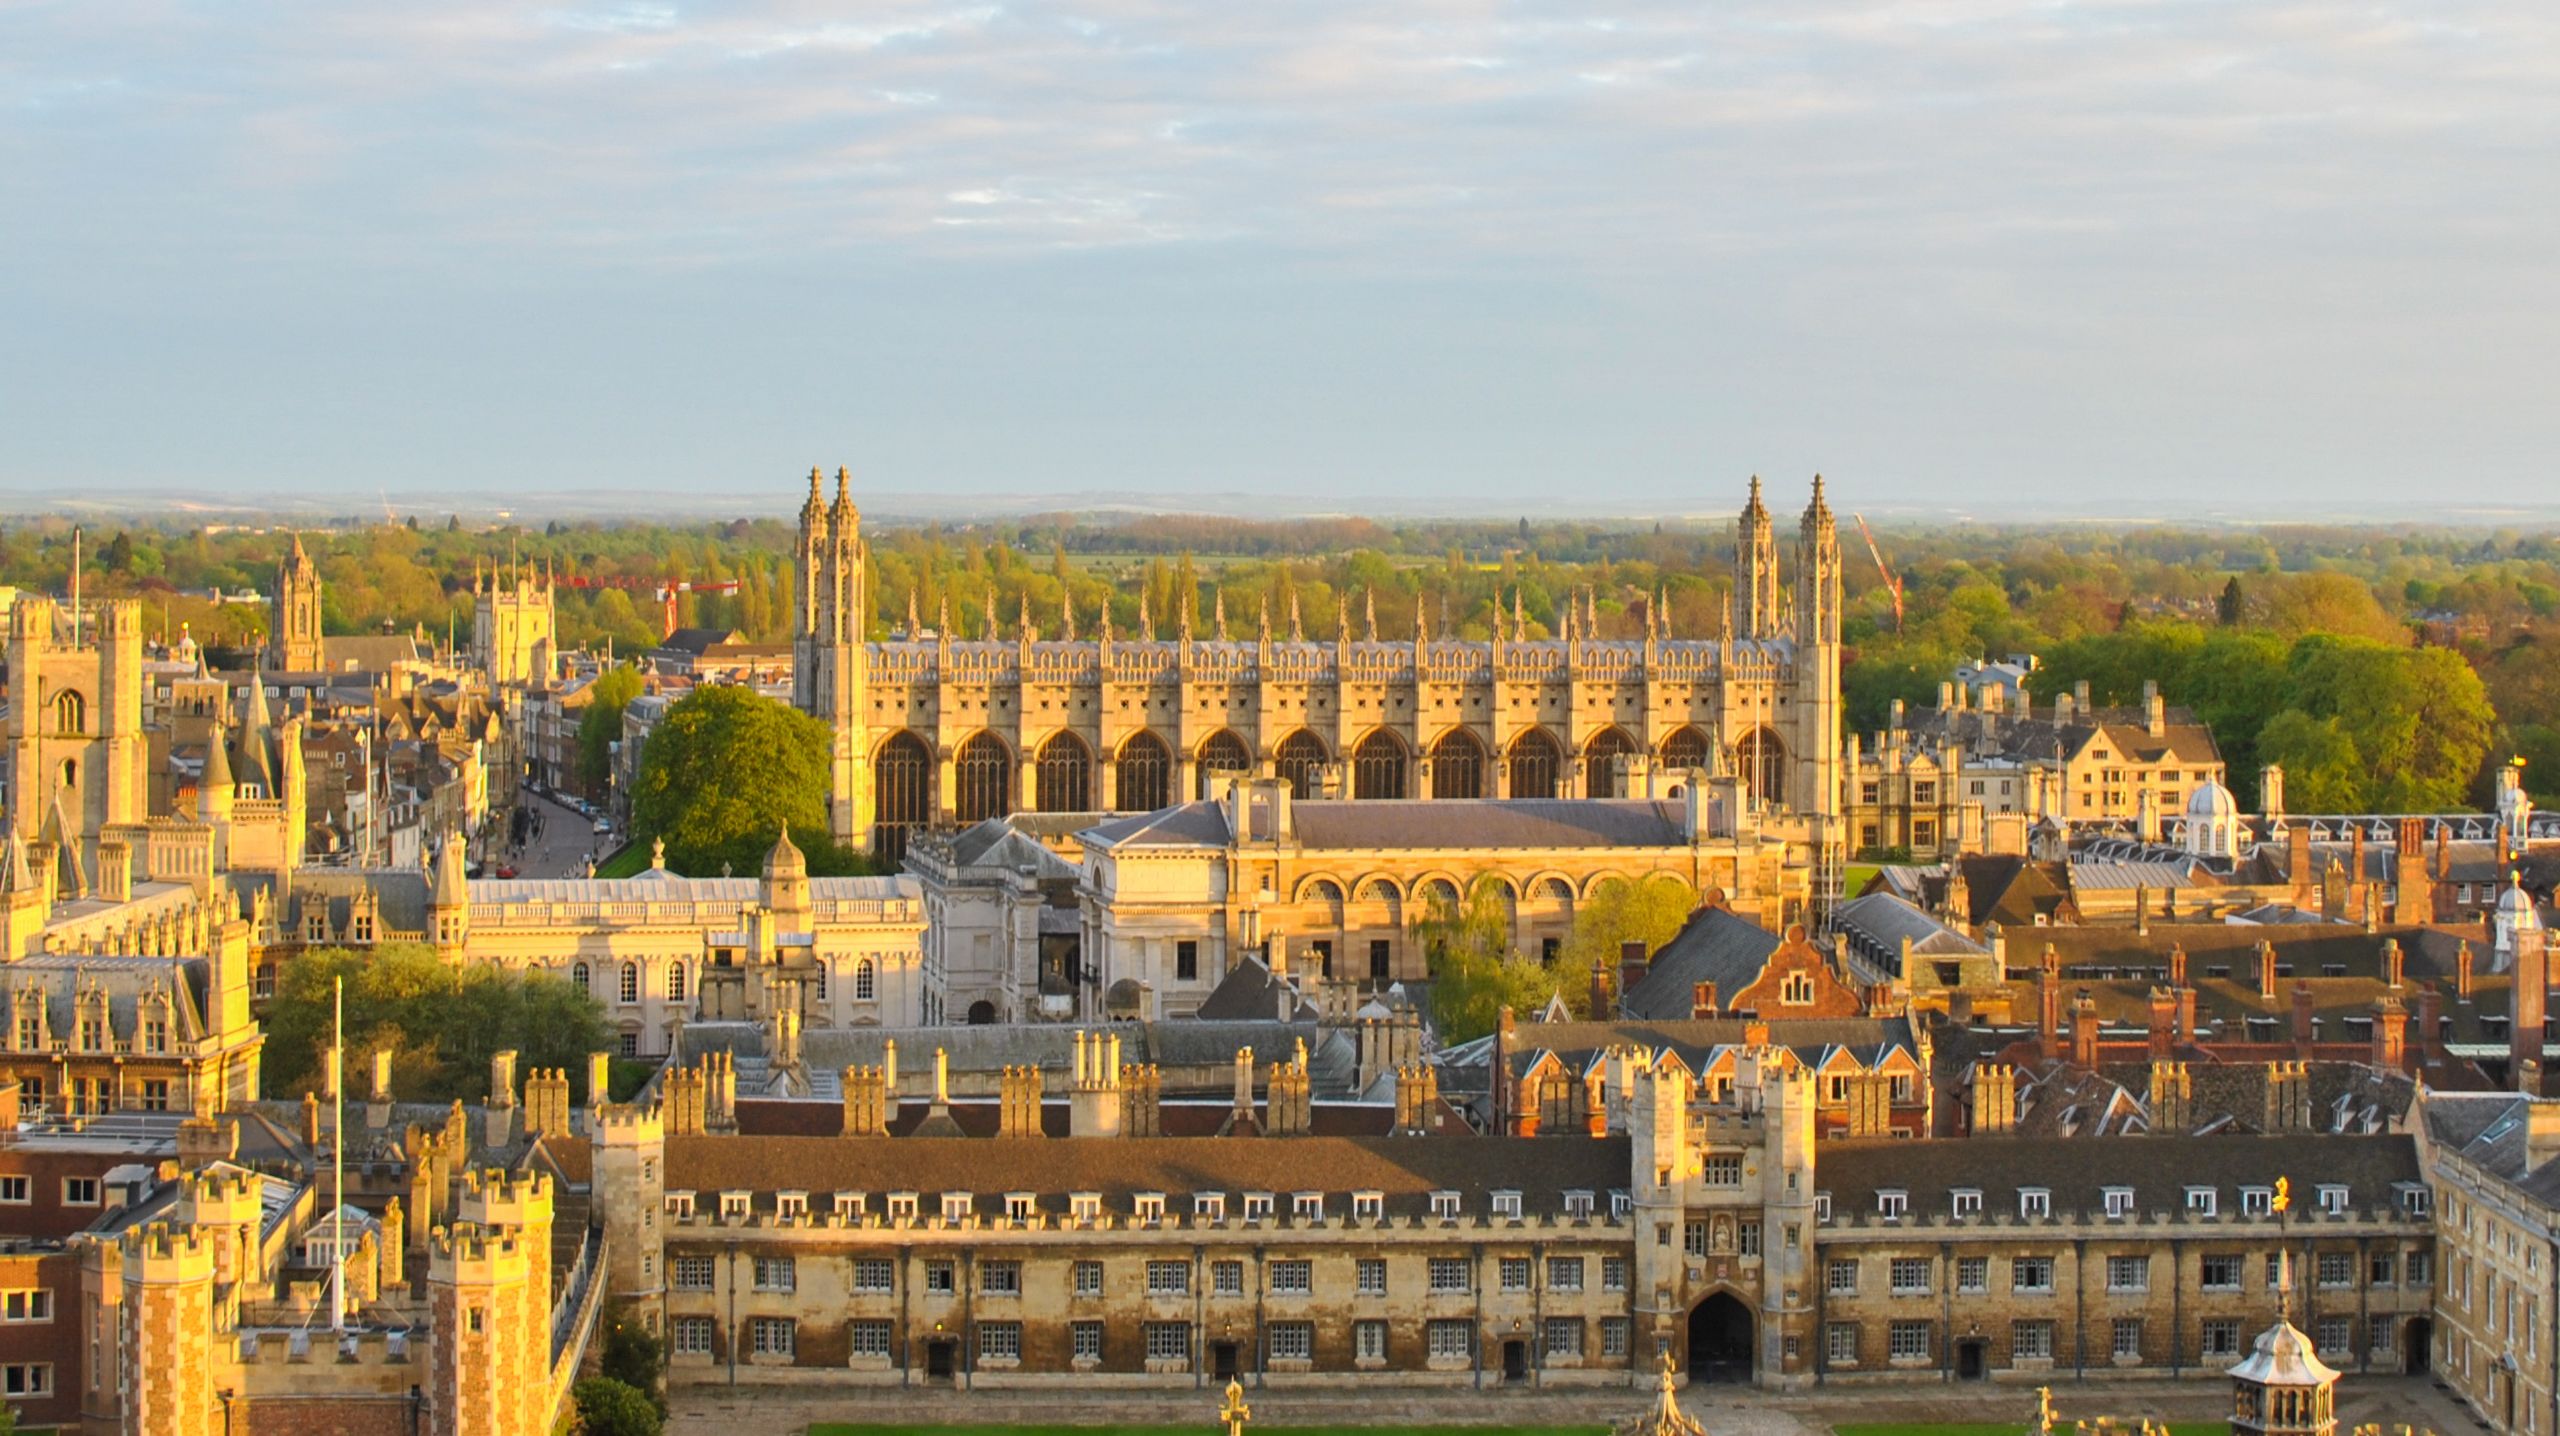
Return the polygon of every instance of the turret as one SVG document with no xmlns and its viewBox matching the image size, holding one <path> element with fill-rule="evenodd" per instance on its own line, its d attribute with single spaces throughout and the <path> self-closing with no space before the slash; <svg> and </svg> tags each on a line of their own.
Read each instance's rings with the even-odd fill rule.
<svg viewBox="0 0 2560 1436">
<path fill-rule="evenodd" d="M 765 859 L 762 871 L 762 900 L 766 908 L 778 916 L 790 915 L 785 924 L 787 930 L 805 930 L 805 920 L 811 909 L 811 889 L 805 857 L 791 839 L 785 823 Z M 788 927 L 791 917 L 803 920 L 802 928 Z"/>
<path fill-rule="evenodd" d="M 1742 636 L 1753 640 L 1776 635 L 1779 616 L 1779 570 L 1773 524 L 1763 501 L 1761 481 L 1755 474 L 1750 481 L 1749 497 L 1738 524 L 1735 571 L 1743 608 Z"/>
<path fill-rule="evenodd" d="M 468 934 L 468 895 L 465 840 L 459 830 L 447 831 L 434 867 L 428 914 L 429 941 L 441 956 L 458 958 L 466 946 Z"/>
</svg>

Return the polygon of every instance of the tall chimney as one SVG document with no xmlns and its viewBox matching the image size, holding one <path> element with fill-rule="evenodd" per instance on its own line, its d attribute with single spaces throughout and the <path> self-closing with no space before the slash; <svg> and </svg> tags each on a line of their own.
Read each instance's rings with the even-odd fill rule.
<svg viewBox="0 0 2560 1436">
<path fill-rule="evenodd" d="M 2172 1057 L 2177 1007 L 2176 998 L 2172 990 L 2154 987 L 2149 993 L 2148 1057 L 2153 1062 L 2164 1061 Z"/>
</svg>

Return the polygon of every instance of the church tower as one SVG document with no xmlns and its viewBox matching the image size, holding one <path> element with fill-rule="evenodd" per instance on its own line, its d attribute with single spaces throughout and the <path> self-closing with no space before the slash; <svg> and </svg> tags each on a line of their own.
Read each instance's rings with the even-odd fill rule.
<svg viewBox="0 0 2560 1436">
<path fill-rule="evenodd" d="M 1779 635 L 1779 569 L 1773 523 L 1762 499 L 1761 481 L 1756 475 L 1751 478 L 1748 500 L 1738 524 L 1735 572 L 1743 618 L 1740 636 L 1751 639 L 1771 638 Z"/>
<path fill-rule="evenodd" d="M 319 572 L 295 533 L 288 552 L 279 564 L 271 606 L 269 638 L 264 660 L 266 668 L 303 674 L 322 670 L 326 664 L 322 634 L 322 586 Z"/>
<path fill-rule="evenodd" d="M 830 725 L 830 830 L 835 841 L 848 844 L 867 842 L 872 821 L 872 799 L 866 752 L 865 710 L 867 606 L 867 552 L 860 539 L 858 511 L 848 495 L 849 471 L 839 468 L 833 504 L 822 501 L 820 471 L 813 468 L 801 515 L 796 554 L 795 625 L 795 706 Z"/>
<path fill-rule="evenodd" d="M 1840 813 L 1839 745 L 1841 712 L 1840 646 L 1843 597 L 1842 557 L 1835 518 L 1826 501 L 1822 479 L 1817 474 L 1801 525 L 1797 561 L 1794 613 L 1796 643 L 1794 725 L 1790 740 L 1798 768 L 1788 788 L 1799 811 L 1829 817 Z"/>
<path fill-rule="evenodd" d="M 9 613 L 7 647 L 13 699 L 7 714 L 14 830 L 32 839 L 58 807 L 65 820 L 65 841 L 93 840 L 106 825 L 139 822 L 147 816 L 147 750 L 142 711 L 142 613 L 133 599 L 91 603 L 77 632 L 69 632 L 52 601 L 22 595 Z"/>
</svg>

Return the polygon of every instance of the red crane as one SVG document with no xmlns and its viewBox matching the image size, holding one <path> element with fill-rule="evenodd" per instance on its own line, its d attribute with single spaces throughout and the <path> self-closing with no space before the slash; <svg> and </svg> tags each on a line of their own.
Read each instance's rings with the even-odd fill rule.
<svg viewBox="0 0 2560 1436">
<path fill-rule="evenodd" d="M 692 580 L 673 578 L 652 579 L 621 576 L 588 577 L 574 575 L 557 580 L 562 586 L 584 589 L 614 589 L 648 593 L 663 603 L 662 637 L 672 634 L 678 626 L 679 597 L 683 592 L 733 594 L 740 590 L 740 580 Z"/>
<path fill-rule="evenodd" d="M 1891 600 L 1896 634 L 1902 631 L 1904 615 L 1903 582 L 1888 567 L 1867 523 L 1861 514 L 1855 514 L 1855 520 Z"/>
</svg>

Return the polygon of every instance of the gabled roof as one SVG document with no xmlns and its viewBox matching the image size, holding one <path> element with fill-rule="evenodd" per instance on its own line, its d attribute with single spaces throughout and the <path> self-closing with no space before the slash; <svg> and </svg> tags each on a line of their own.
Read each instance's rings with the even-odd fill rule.
<svg viewBox="0 0 2560 1436">
<path fill-rule="evenodd" d="M 1727 1001 L 1759 978 L 1781 937 L 1722 908 L 1708 908 L 1694 913 L 1682 931 L 1655 953 L 1645 975 L 1625 991 L 1619 1003 L 1621 1018 L 1644 1021 L 1683 1020 L 1691 1018 L 1696 983 L 1713 982 L 1719 1003 Z"/>
</svg>

